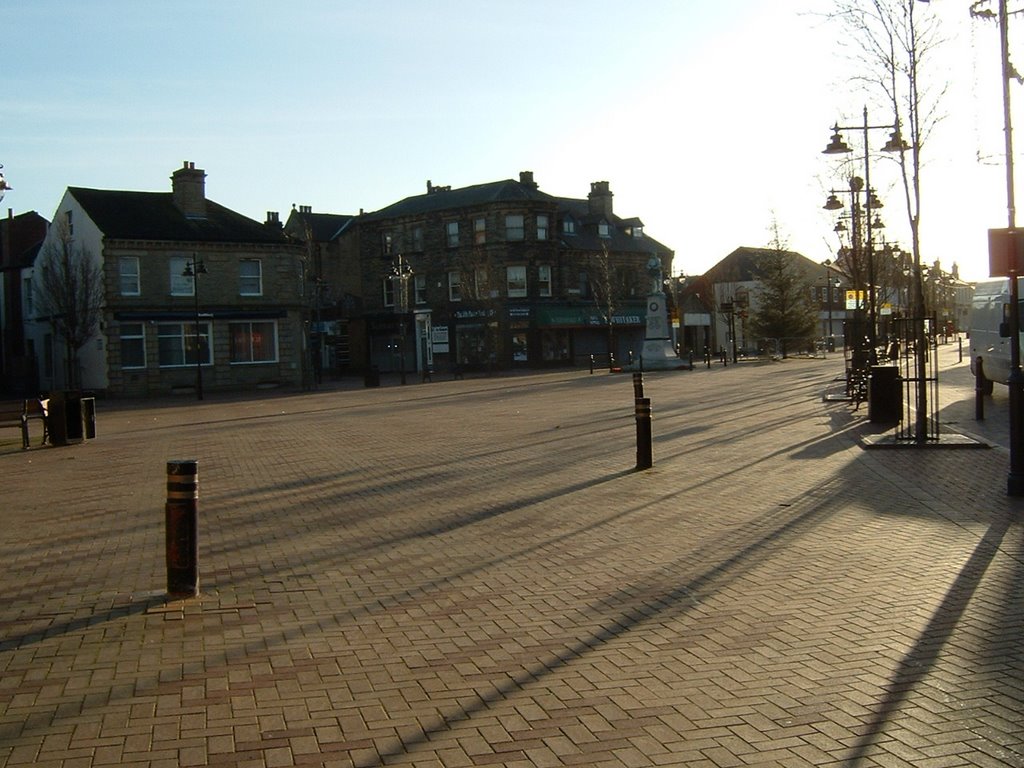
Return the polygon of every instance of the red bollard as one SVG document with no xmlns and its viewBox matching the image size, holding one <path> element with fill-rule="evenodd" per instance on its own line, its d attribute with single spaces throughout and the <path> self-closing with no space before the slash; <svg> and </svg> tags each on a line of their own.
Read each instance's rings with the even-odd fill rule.
<svg viewBox="0 0 1024 768">
<path fill-rule="evenodd" d="M 167 496 L 165 512 L 167 591 L 170 596 L 180 598 L 198 596 L 198 556 L 197 533 L 198 495 L 197 460 L 192 460 L 167 461 Z"/>
</svg>

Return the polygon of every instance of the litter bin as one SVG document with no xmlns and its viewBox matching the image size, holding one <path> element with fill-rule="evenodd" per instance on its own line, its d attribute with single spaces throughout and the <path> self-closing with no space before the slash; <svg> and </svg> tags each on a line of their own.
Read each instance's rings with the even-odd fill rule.
<svg viewBox="0 0 1024 768">
<path fill-rule="evenodd" d="M 84 397 L 80 391 L 57 391 L 49 394 L 48 425 L 49 438 L 52 445 L 62 445 L 94 438 L 96 434 L 95 409 L 95 397 Z"/>
<path fill-rule="evenodd" d="M 876 365 L 871 367 L 868 385 L 868 411 L 869 421 L 873 423 L 890 424 L 896 424 L 901 420 L 902 412 L 902 395 L 901 380 L 898 367 L 894 365 Z"/>
<path fill-rule="evenodd" d="M 364 377 L 364 383 L 365 387 L 380 387 L 380 371 L 378 366 L 370 366 L 367 370 Z"/>
</svg>

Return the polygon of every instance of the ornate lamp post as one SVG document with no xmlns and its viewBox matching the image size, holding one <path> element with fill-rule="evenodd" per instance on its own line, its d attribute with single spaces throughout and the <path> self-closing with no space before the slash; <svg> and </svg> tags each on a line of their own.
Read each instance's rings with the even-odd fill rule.
<svg viewBox="0 0 1024 768">
<path fill-rule="evenodd" d="M 193 258 L 187 262 L 182 275 L 193 279 L 194 308 L 195 314 L 194 320 L 195 336 L 196 372 L 196 388 L 197 400 L 203 400 L 202 359 L 202 349 L 200 323 L 199 296 L 199 275 L 208 273 L 204 263 L 193 254 Z"/>
<path fill-rule="evenodd" d="M 403 255 L 399 253 L 391 267 L 390 275 L 394 288 L 396 311 L 399 317 L 400 327 L 400 370 L 401 384 L 406 385 L 405 359 L 406 355 L 406 315 L 408 311 L 408 282 L 413 274 L 412 268 L 404 259 Z"/>
<path fill-rule="evenodd" d="M 835 351 L 833 324 L 833 290 L 839 288 L 840 282 L 837 277 L 833 285 L 831 274 L 831 268 L 833 263 L 830 259 L 826 259 L 823 263 L 826 270 L 826 298 L 828 318 L 825 345 L 826 351 L 831 352 Z"/>
<path fill-rule="evenodd" d="M 868 112 L 864 106 L 862 126 L 833 126 L 833 135 L 823 154 L 846 154 L 853 151 L 845 142 L 840 132 L 846 130 L 858 130 L 862 132 L 864 153 L 864 178 L 860 186 L 867 189 L 864 206 L 864 220 L 867 224 L 864 235 L 867 266 L 869 327 L 868 334 L 872 360 L 876 353 L 877 321 L 875 259 L 872 229 L 878 227 L 877 217 L 872 218 L 872 210 L 882 207 L 870 186 L 870 163 L 869 130 L 884 129 L 891 131 L 890 139 L 881 150 L 885 152 L 900 152 L 909 148 L 901 136 L 898 124 L 880 125 L 869 125 Z M 837 210 L 843 206 L 833 193 L 824 207 L 831 210 Z M 858 177 L 852 177 L 851 182 L 851 191 L 854 195 L 854 203 L 856 207 L 858 198 L 854 189 L 854 181 Z M 854 212 L 855 226 L 857 220 L 855 207 Z"/>
</svg>

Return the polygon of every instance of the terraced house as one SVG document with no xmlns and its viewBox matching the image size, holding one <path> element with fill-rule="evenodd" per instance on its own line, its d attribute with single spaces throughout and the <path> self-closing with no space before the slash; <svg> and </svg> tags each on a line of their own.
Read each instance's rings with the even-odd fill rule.
<svg viewBox="0 0 1024 768">
<path fill-rule="evenodd" d="M 205 197 L 205 172 L 188 162 L 172 173 L 170 193 L 67 188 L 33 268 L 25 273 L 26 307 L 35 296 L 34 309 L 25 315 L 26 333 L 37 355 L 41 391 L 74 386 L 114 395 L 137 396 L 195 391 L 300 384 L 307 373 L 305 318 L 309 299 L 304 294 L 304 249 L 285 237 L 278 216 L 271 212 L 264 223 L 247 218 Z M 68 314 L 45 300 L 48 270 L 59 269 L 61 257 L 95 265 L 99 282 L 99 312 L 93 335 L 78 350 L 70 348 L 61 315 Z"/>
</svg>

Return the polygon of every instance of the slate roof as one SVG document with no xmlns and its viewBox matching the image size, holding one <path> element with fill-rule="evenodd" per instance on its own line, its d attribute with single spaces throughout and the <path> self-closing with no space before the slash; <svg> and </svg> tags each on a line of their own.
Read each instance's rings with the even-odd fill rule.
<svg viewBox="0 0 1024 768">
<path fill-rule="evenodd" d="M 774 253 L 776 249 L 747 247 L 743 246 L 736 249 L 706 272 L 705 276 L 710 283 L 723 282 L 755 282 L 760 280 L 757 267 L 759 259 L 765 255 Z M 808 273 L 820 268 L 818 264 L 797 252 L 785 250 L 785 254 L 794 259 L 801 270 Z"/>
<path fill-rule="evenodd" d="M 203 219 L 188 218 L 174 205 L 172 193 L 141 192 L 91 189 L 69 186 L 68 190 L 107 238 L 137 240 L 195 242 L 250 243 L 266 244 L 283 243 L 287 240 L 282 231 L 241 215 L 210 200 L 206 200 L 207 217 Z"/>
<path fill-rule="evenodd" d="M 600 250 L 605 243 L 616 252 L 650 253 L 655 251 L 672 252 L 669 248 L 646 235 L 637 238 L 625 232 L 624 227 L 642 225 L 638 217 L 623 219 L 614 215 L 607 217 L 613 228 L 611 239 L 598 237 L 596 224 L 606 217 L 589 213 L 589 200 L 557 197 L 542 192 L 533 184 L 511 179 L 453 189 L 446 188 L 407 198 L 377 211 L 364 215 L 361 220 L 372 221 L 427 214 L 452 209 L 467 208 L 494 203 L 543 202 L 553 204 L 560 216 L 568 212 L 582 225 L 573 236 L 560 235 L 564 247 L 584 250 Z"/>
<path fill-rule="evenodd" d="M 293 221 L 293 217 L 308 222 L 314 242 L 327 242 L 332 240 L 349 224 L 358 217 L 352 215 L 306 212 L 294 209 L 290 215 L 286 230 L 290 231 L 297 236 L 300 236 Z"/>
<path fill-rule="evenodd" d="M 15 270 L 30 267 L 33 263 L 47 234 L 48 224 L 47 220 L 34 211 L 16 215 L 12 219 L 5 218 L 0 221 L 0 270 Z M 10 226 L 10 253 L 4 252 L 4 245 L 9 241 L 4 233 Z"/>
<path fill-rule="evenodd" d="M 362 220 L 371 221 L 408 216 L 421 215 L 449 209 L 478 206 L 482 204 L 523 201 L 557 203 L 557 198 L 537 190 L 534 185 L 526 184 L 512 178 L 500 181 L 487 183 L 455 189 L 444 188 L 428 193 L 406 198 L 382 209 L 364 215 Z"/>
<path fill-rule="evenodd" d="M 625 231 L 627 227 L 643 226 L 641 220 L 636 217 L 624 219 L 613 214 L 609 216 L 599 213 L 591 213 L 588 199 L 557 198 L 560 215 L 568 214 L 583 226 L 577 228 L 576 235 L 567 235 L 564 231 L 558 232 L 561 241 L 567 248 L 590 251 L 601 250 L 603 245 L 607 244 L 610 250 L 617 252 L 650 254 L 656 252 L 671 253 L 671 249 L 645 234 L 639 237 Z M 599 237 L 597 226 L 604 219 L 611 227 L 610 238 Z"/>
</svg>

